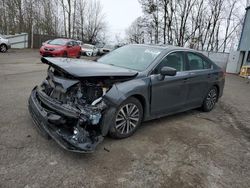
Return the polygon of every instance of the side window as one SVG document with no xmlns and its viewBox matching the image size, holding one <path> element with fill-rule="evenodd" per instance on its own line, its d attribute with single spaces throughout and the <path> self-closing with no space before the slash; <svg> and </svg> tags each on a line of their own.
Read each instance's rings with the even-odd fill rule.
<svg viewBox="0 0 250 188">
<path fill-rule="evenodd" d="M 166 66 L 169 67 L 176 69 L 178 71 L 184 71 L 185 69 L 184 59 L 184 55 L 183 52 L 174 52 L 168 55 L 159 63 L 154 72 L 154 74 L 159 74 L 162 67 Z"/>
<path fill-rule="evenodd" d="M 66 44 L 72 46 L 73 46 L 73 42 L 71 41 Z"/>
<path fill-rule="evenodd" d="M 78 42 L 74 41 L 73 40 L 74 46 L 78 46 L 80 44 Z"/>
<path fill-rule="evenodd" d="M 198 55 L 197 54 L 188 52 L 187 55 L 189 66 L 189 70 L 195 70 L 210 69 L 211 67 L 211 63 L 209 62 L 205 59 Z"/>
</svg>

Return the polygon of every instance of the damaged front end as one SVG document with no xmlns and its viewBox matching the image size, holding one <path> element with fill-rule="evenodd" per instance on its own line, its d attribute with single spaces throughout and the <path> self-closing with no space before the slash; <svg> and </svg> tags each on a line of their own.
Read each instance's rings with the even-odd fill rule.
<svg viewBox="0 0 250 188">
<path fill-rule="evenodd" d="M 44 135 L 48 135 L 51 137 L 60 145 L 65 149 L 76 152 L 92 152 L 103 139 L 100 123 L 104 113 L 108 106 L 104 101 L 103 97 L 112 86 L 112 84 L 101 79 L 93 78 L 77 79 L 71 75 L 54 68 L 50 66 L 48 69 L 48 75 L 44 82 L 41 85 L 34 88 L 29 99 L 29 110 L 33 120 L 39 129 Z"/>
</svg>

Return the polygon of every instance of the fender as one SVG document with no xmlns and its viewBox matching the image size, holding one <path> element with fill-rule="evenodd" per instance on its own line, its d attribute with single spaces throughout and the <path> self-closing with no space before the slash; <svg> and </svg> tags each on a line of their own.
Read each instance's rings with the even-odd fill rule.
<svg viewBox="0 0 250 188">
<path fill-rule="evenodd" d="M 140 79 L 132 80 L 125 82 L 114 84 L 113 86 L 106 94 L 103 98 L 104 102 L 110 107 L 104 112 L 101 124 L 102 135 L 105 136 L 108 132 L 113 122 L 114 115 L 119 105 L 128 98 L 132 96 L 138 96 L 138 95 L 142 96 L 145 100 L 145 104 L 142 104 L 144 109 L 144 120 L 148 119 L 149 113 L 149 106 L 150 90 L 149 85 L 150 79 L 148 78 L 143 78 L 145 79 Z"/>
</svg>

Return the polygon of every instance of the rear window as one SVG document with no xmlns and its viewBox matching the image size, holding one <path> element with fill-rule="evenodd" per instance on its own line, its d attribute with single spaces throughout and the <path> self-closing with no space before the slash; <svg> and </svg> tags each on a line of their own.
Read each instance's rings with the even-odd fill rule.
<svg viewBox="0 0 250 188">
<path fill-rule="evenodd" d="M 188 52 L 187 54 L 189 65 L 189 70 L 195 70 L 210 69 L 211 67 L 211 63 L 204 58 L 199 55 L 194 53 Z"/>
</svg>

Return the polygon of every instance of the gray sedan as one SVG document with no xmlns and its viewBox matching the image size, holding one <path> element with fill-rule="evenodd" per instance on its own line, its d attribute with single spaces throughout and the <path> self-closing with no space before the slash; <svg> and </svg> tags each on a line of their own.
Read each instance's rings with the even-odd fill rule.
<svg viewBox="0 0 250 188">
<path fill-rule="evenodd" d="M 52 137 L 57 143 L 65 149 L 76 152 L 92 152 L 103 139 L 108 134 L 115 138 L 125 138 L 132 135 L 137 129 L 140 126 L 141 122 L 184 111 L 196 108 L 200 108 L 207 112 L 212 110 L 221 95 L 222 97 L 225 79 L 223 71 L 218 66 L 205 56 L 198 52 L 189 49 L 170 46 L 134 45 L 127 45 L 116 50 L 104 56 L 95 62 L 86 60 L 58 58 L 42 58 L 42 62 L 48 64 L 48 75 L 41 85 L 34 88 L 29 99 L 29 109 L 36 126 L 43 136 L 48 138 Z"/>
</svg>

